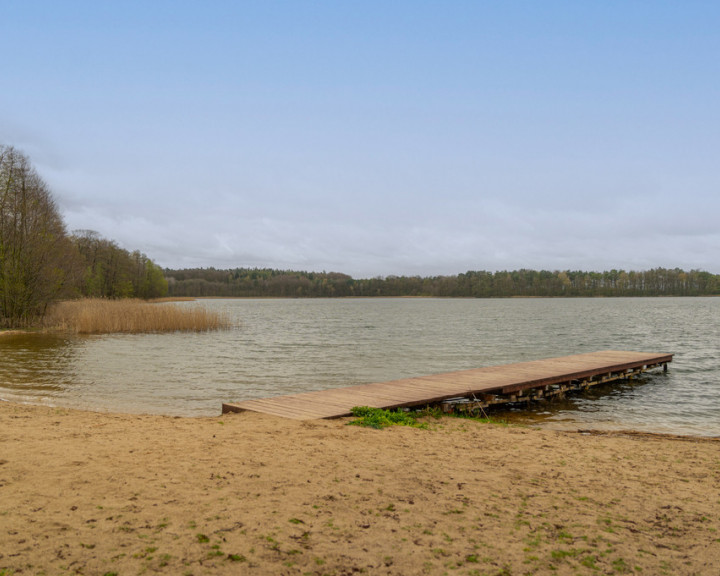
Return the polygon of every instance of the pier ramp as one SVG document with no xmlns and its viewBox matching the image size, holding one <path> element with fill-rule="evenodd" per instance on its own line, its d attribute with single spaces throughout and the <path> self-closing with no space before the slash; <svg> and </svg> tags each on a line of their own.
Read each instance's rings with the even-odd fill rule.
<svg viewBox="0 0 720 576">
<path fill-rule="evenodd" d="M 647 370 L 661 367 L 666 370 L 674 355 L 665 353 L 619 351 L 601 351 L 466 370 L 309 392 L 222 404 L 222 413 L 252 411 L 301 420 L 336 418 L 351 415 L 351 409 L 356 406 L 367 406 L 386 409 L 424 406 L 443 402 L 470 403 L 480 407 L 545 398 L 615 380 L 629 378 Z"/>
</svg>

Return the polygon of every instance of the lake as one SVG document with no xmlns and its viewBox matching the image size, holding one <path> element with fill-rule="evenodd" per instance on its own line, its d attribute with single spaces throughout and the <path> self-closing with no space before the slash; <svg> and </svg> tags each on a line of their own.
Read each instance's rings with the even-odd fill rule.
<svg viewBox="0 0 720 576">
<path fill-rule="evenodd" d="M 27 334 L 0 337 L 0 399 L 102 411 L 197 416 L 219 415 L 222 402 L 322 389 L 608 349 L 675 353 L 667 375 L 660 371 L 631 382 L 605 386 L 563 402 L 539 405 L 528 411 L 510 413 L 506 416 L 553 428 L 592 427 L 720 436 L 720 298 L 514 299 L 397 299 L 268 299 L 202 300 L 202 305 L 225 312 L 238 323 L 234 329 L 220 333 L 116 335 L 79 337 Z M 171 305 L 190 306 L 196 303 L 179 303 Z"/>
</svg>

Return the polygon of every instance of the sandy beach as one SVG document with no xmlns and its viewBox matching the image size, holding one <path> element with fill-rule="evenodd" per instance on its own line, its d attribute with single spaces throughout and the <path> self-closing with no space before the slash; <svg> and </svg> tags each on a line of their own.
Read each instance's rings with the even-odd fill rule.
<svg viewBox="0 0 720 576">
<path fill-rule="evenodd" d="M 379 431 L 346 425 L 347 420 L 300 422 L 247 413 L 198 419 L 94 413 L 0 402 L 0 574 L 260 574 L 454 574 L 477 575 L 574 574 L 718 574 L 720 563 L 720 440 L 622 433 L 600 434 L 499 426 L 451 418 L 430 421 L 430 430 L 397 427 Z"/>
</svg>

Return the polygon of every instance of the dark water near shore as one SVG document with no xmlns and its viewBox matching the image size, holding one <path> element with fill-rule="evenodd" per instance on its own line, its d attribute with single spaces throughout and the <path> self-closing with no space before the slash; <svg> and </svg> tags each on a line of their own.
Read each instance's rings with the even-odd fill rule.
<svg viewBox="0 0 720 576">
<path fill-rule="evenodd" d="M 203 305 L 228 312 L 239 324 L 229 332 L 200 334 L 118 335 L 75 338 L 37 335 L 18 335 L 0 337 L 0 399 L 96 410 L 198 416 L 219 414 L 221 402 L 342 386 L 608 349 L 675 353 L 668 374 L 654 373 L 634 382 L 606 386 L 563 403 L 543 405 L 520 417 L 550 427 L 626 428 L 683 434 L 720 435 L 720 298 L 623 299 L 351 299 L 325 300 L 204 300 Z"/>
</svg>

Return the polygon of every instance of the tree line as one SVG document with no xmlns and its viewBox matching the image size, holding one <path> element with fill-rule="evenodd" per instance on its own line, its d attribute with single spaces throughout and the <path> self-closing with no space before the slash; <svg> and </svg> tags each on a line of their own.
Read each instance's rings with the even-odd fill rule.
<svg viewBox="0 0 720 576">
<path fill-rule="evenodd" d="M 647 296 L 697 296 L 720 295 L 720 276 L 703 271 L 659 268 L 643 271 L 612 270 L 603 272 L 530 270 L 526 269 L 511 271 L 470 271 L 456 275 L 423 277 L 417 276 L 393 276 L 359 279 L 337 272 L 313 272 L 251 268 L 240 268 L 225 270 L 210 268 L 176 270 L 165 269 L 170 296 L 209 297 L 387 297 L 410 296 L 439 297 L 588 297 Z"/>
<path fill-rule="evenodd" d="M 89 230 L 68 233 L 50 190 L 25 155 L 12 147 L 0 145 L 0 327 L 20 327 L 32 325 L 44 316 L 50 304 L 58 300 L 84 296 L 114 299 L 127 297 L 152 298 L 165 296 L 264 297 L 358 297 L 407 296 L 454 297 L 584 297 L 607 296 L 689 296 L 720 295 L 720 276 L 703 271 L 657 268 L 645 271 L 612 270 L 603 272 L 530 270 L 500 271 L 472 271 L 452 276 L 393 276 L 359 279 L 337 272 L 309 272 L 259 268 L 163 270 L 138 250 L 131 252 Z"/>
<path fill-rule="evenodd" d="M 69 234 L 50 190 L 32 165 L 28 157 L 13 147 L 0 145 L 0 327 L 26 327 L 32 325 L 44 316 L 49 305 L 58 300 L 86 296 L 112 298 L 130 297 L 151 298 L 167 295 L 167 282 L 160 267 L 138 251 L 131 252 L 91 231 L 81 231 Z"/>
</svg>

